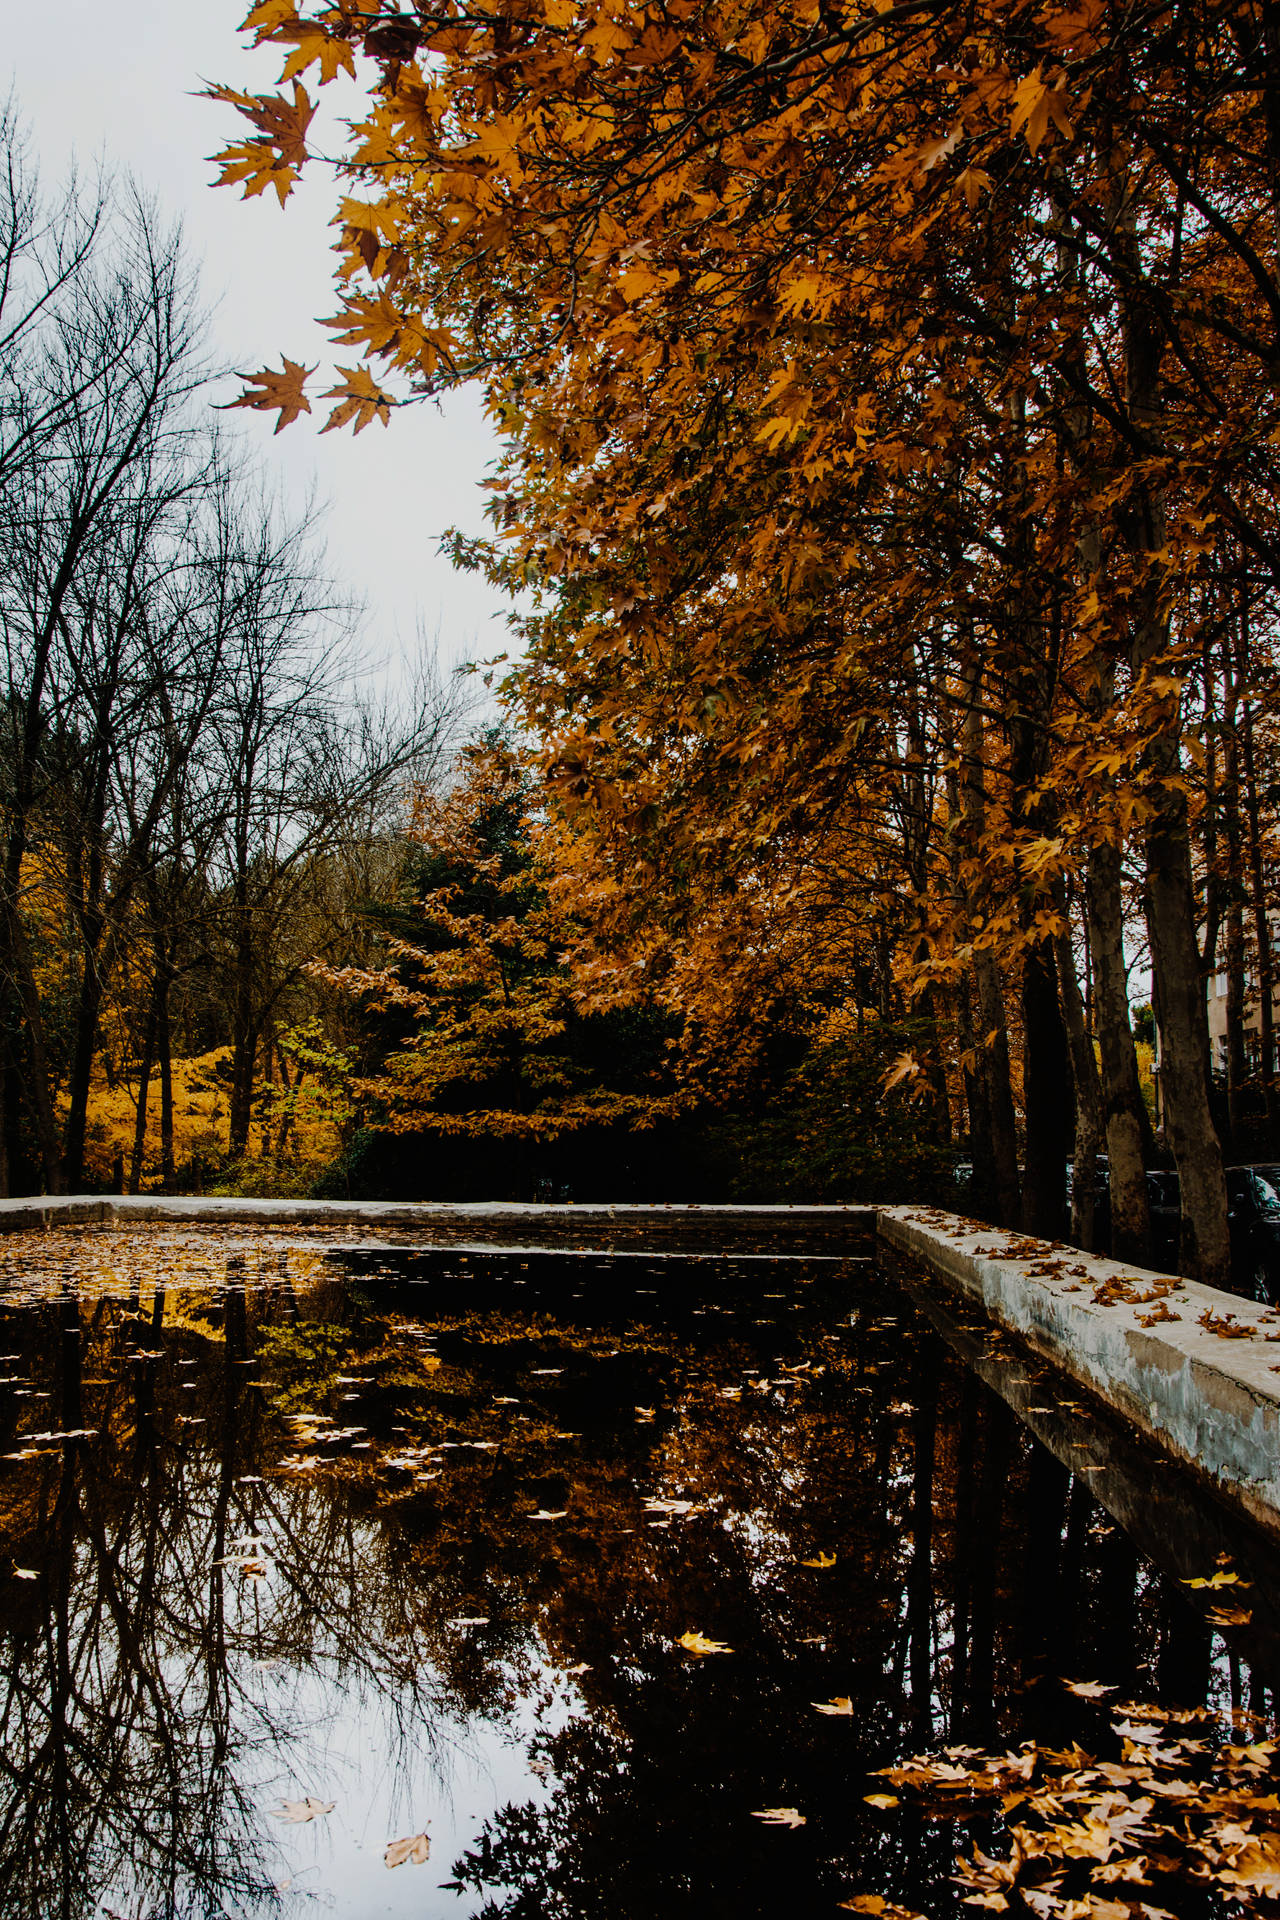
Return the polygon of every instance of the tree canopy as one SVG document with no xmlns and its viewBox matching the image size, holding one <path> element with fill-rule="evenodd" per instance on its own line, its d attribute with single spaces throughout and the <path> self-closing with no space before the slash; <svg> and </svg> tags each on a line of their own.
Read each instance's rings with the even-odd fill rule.
<svg viewBox="0 0 1280 1920">
<path fill-rule="evenodd" d="M 480 379 L 506 449 L 492 480 L 494 542 L 458 554 L 535 595 L 509 694 L 538 739 L 548 789 L 602 881 L 601 974 L 636 980 L 659 951 L 695 981 L 712 930 L 753 902 L 769 931 L 738 946 L 728 977 L 747 978 L 780 942 L 797 897 L 833 900 L 821 923 L 862 947 L 938 1036 L 901 1066 L 929 1083 L 944 1126 L 948 1069 L 963 1080 L 972 1150 L 1001 1212 L 1052 1228 L 1065 1153 L 1108 1152 L 1120 1245 L 1136 1257 L 1146 1248 L 1145 1141 L 1124 975 L 1138 909 L 1153 964 L 1165 1132 L 1182 1176 L 1184 1264 L 1211 1279 L 1227 1272 L 1226 1204 L 1205 1017 L 1205 984 L 1223 944 L 1238 986 L 1249 895 L 1258 946 L 1263 1096 L 1274 1104 L 1267 802 L 1256 759 L 1270 724 L 1276 541 L 1276 22 L 1255 0 L 1130 9 L 1108 0 L 1021 5 L 632 5 L 513 0 L 491 7 L 302 6 L 265 0 L 245 27 L 284 56 L 279 94 L 221 93 L 251 124 L 222 157 L 224 179 L 286 198 L 310 156 L 311 84 L 353 75 L 366 98 L 338 160 L 336 345 L 356 355 L 329 390 L 331 424 L 361 427 L 445 386 Z M 301 366 L 255 376 L 238 404 L 289 413 L 309 403 Z M 1226 1061 L 1239 1109 L 1245 1074 Z"/>
</svg>

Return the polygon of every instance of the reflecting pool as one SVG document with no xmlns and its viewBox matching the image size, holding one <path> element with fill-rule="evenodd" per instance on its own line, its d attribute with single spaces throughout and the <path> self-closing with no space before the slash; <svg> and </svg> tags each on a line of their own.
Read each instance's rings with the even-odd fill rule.
<svg viewBox="0 0 1280 1920">
<path fill-rule="evenodd" d="M 659 1919 L 826 1914 L 862 1889 L 942 1917 L 967 1911 L 950 1879 L 958 1849 L 993 1828 L 869 1806 L 873 1770 L 930 1747 L 1089 1740 L 1101 1709 L 1060 1682 L 1096 1679 L 1133 1698 L 1273 1714 L 1272 1564 L 1177 1470 L 1144 1453 L 1056 1376 L 914 1287 L 858 1262 L 340 1246 L 321 1235 L 152 1231 L 14 1236 L 0 1244 L 0 1592 L 4 1592 L 0 1910 L 7 1920 L 318 1914 Z M 1228 1564 L 1248 1567 L 1250 1607 L 1185 1582 Z"/>
</svg>

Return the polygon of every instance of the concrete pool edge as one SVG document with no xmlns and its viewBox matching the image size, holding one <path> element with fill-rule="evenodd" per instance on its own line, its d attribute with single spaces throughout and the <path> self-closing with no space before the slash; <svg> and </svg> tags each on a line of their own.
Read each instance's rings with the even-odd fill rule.
<svg viewBox="0 0 1280 1920">
<path fill-rule="evenodd" d="M 980 1304 L 990 1321 L 1014 1334 L 1211 1483 L 1221 1495 L 1274 1535 L 1280 1534 L 1280 1315 L 1236 1296 L 919 1206 L 340 1201 L 183 1196 L 73 1196 L 0 1200 L 0 1233 L 67 1228 L 127 1229 L 134 1226 L 340 1229 L 364 1234 L 393 1228 L 440 1246 L 466 1241 L 570 1247 L 747 1249 L 752 1241 L 770 1241 L 772 1250 L 866 1256 L 876 1243 Z M 1234 1327 L 1234 1338 L 1215 1331 L 1213 1324 Z"/>
<path fill-rule="evenodd" d="M 1280 1316 L 1263 1306 L 1214 1289 L 924 1208 L 888 1207 L 876 1210 L 879 1243 L 976 1301 L 993 1323 L 1010 1331 L 1210 1482 L 1216 1492 L 1274 1535 L 1280 1528 Z M 1247 1330 L 1224 1335 L 1205 1322 Z M 1131 1298 L 1098 1298 L 1104 1290 L 1130 1294 Z"/>
<path fill-rule="evenodd" d="M 427 1242 L 449 1243 L 459 1235 L 498 1234 L 516 1242 L 522 1230 L 554 1245 L 606 1240 L 634 1245 L 681 1239 L 699 1245 L 713 1238 L 737 1243 L 765 1235 L 804 1245 L 804 1251 L 870 1253 L 874 1245 L 875 1208 L 852 1204 L 802 1205 L 318 1200 L 146 1195 L 35 1196 L 0 1201 L 0 1233 L 75 1227 L 126 1229 L 135 1225 L 301 1227 L 371 1230 L 387 1227 L 421 1234 Z"/>
</svg>

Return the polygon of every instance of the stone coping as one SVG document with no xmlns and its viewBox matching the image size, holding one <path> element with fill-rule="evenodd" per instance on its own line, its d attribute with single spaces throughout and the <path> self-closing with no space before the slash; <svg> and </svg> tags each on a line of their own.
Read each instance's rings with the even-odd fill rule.
<svg viewBox="0 0 1280 1920">
<path fill-rule="evenodd" d="M 1211 1482 L 1216 1490 L 1272 1533 L 1280 1533 L 1280 1312 L 1190 1281 L 1141 1270 L 1058 1243 L 1039 1241 L 930 1209 L 886 1206 L 876 1213 L 880 1244 L 981 1303 L 989 1319 L 1007 1328 Z"/>
<path fill-rule="evenodd" d="M 1118 1410 L 1064 1376 L 1062 1364 L 1040 1358 L 1022 1341 L 993 1324 L 980 1300 L 937 1282 L 932 1273 L 913 1261 L 894 1261 L 906 1293 L 942 1340 L 1059 1462 L 1067 1475 L 1084 1479 L 1093 1498 L 1117 1521 L 1137 1547 L 1175 1583 L 1202 1579 L 1227 1563 L 1242 1585 L 1188 1592 L 1188 1600 L 1202 1612 L 1208 1629 L 1221 1629 L 1213 1615 L 1224 1604 L 1239 1616 L 1230 1623 L 1230 1648 L 1267 1672 L 1280 1669 L 1280 1534 L 1255 1524 L 1201 1474 L 1189 1471 L 1170 1451 Z"/>
<path fill-rule="evenodd" d="M 752 1238 L 810 1242 L 815 1253 L 834 1237 L 843 1248 L 852 1227 L 869 1249 L 874 1233 L 875 1209 L 856 1205 L 747 1205 L 659 1203 L 560 1203 L 307 1200 L 147 1195 L 134 1196 L 37 1196 L 0 1201 L 0 1233 L 66 1227 L 128 1228 L 136 1225 L 298 1227 L 346 1230 L 391 1229 L 419 1234 L 427 1244 L 452 1242 L 460 1234 L 484 1236 L 502 1233 L 512 1245 L 526 1234 L 537 1234 L 541 1243 L 604 1238 L 644 1243 Z"/>
</svg>

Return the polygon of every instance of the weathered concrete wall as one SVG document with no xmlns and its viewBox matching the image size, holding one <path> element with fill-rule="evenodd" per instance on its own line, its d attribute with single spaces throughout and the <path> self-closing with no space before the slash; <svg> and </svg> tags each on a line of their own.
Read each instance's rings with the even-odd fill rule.
<svg viewBox="0 0 1280 1920">
<path fill-rule="evenodd" d="M 116 1229 L 155 1224 L 198 1227 L 224 1225 L 272 1228 L 305 1227 L 360 1234 L 393 1232 L 427 1244 L 594 1247 L 609 1249 L 822 1253 L 869 1256 L 874 1250 L 875 1210 L 856 1206 L 727 1206 L 328 1201 L 143 1195 L 139 1196 L 46 1196 L 0 1201 L 0 1232 L 64 1227 Z"/>
<path fill-rule="evenodd" d="M 913 1208 L 878 1209 L 877 1226 L 881 1244 L 980 1303 L 991 1320 L 1008 1328 L 1209 1480 L 1220 1494 L 1274 1534 L 1280 1526 L 1280 1313 L 1223 1292 L 958 1219 L 948 1214 Z"/>
<path fill-rule="evenodd" d="M 1226 1561 L 1245 1585 L 1248 1606 L 1230 1628 L 1231 1648 L 1263 1671 L 1280 1673 L 1280 1532 L 1256 1525 L 1201 1474 L 1185 1471 L 1169 1450 L 1122 1413 L 1064 1378 L 1061 1365 L 1033 1356 L 1023 1343 L 993 1324 L 980 1300 L 938 1280 L 915 1262 L 898 1257 L 902 1283 L 921 1314 L 961 1360 L 1072 1475 L 1086 1479 L 1090 1493 L 1120 1525 L 1137 1547 L 1175 1583 L 1201 1578 Z M 1204 1613 L 1233 1602 L 1234 1589 L 1200 1592 Z"/>
</svg>

